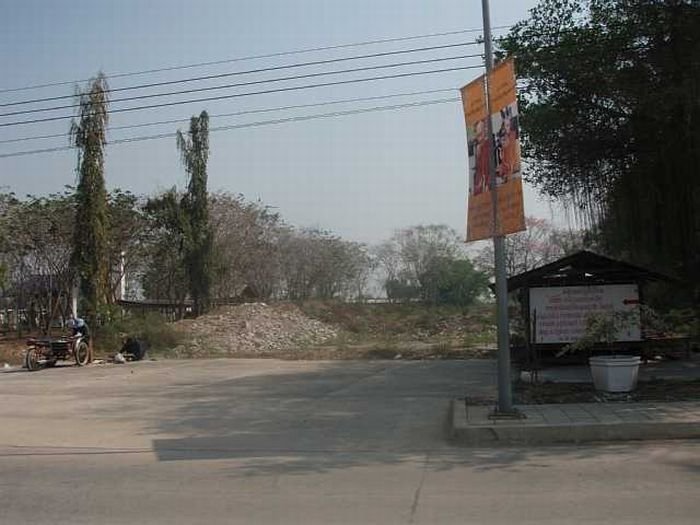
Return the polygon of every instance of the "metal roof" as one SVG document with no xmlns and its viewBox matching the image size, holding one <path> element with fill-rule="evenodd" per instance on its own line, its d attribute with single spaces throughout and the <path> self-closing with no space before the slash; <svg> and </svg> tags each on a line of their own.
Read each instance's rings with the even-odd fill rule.
<svg viewBox="0 0 700 525">
<path fill-rule="evenodd" d="M 653 281 L 675 281 L 672 277 L 628 263 L 597 254 L 589 251 L 584 250 L 564 257 L 553 262 L 509 278 L 507 282 L 509 292 L 526 287 L 557 286 L 592 285 Z"/>
</svg>

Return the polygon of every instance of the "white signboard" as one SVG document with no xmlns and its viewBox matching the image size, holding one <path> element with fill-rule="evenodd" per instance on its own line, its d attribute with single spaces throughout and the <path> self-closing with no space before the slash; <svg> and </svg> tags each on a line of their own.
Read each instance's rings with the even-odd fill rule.
<svg viewBox="0 0 700 525">
<path fill-rule="evenodd" d="M 640 302 L 637 284 L 627 284 L 625 285 L 576 286 L 534 288 L 530 288 L 530 318 L 532 323 L 531 332 L 535 343 L 572 343 L 584 335 L 588 314 L 621 311 L 634 311 Z M 627 326 L 619 331 L 617 337 L 617 341 L 641 341 L 641 329 L 639 320 L 637 316 L 634 322 L 627 323 Z"/>
</svg>

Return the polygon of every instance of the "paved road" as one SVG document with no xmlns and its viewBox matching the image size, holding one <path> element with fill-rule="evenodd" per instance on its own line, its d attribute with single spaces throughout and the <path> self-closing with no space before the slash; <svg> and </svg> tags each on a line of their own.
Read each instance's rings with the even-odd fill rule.
<svg viewBox="0 0 700 525">
<path fill-rule="evenodd" d="M 603 446 L 502 449 L 466 449 L 451 446 L 444 437 L 449 398 L 461 395 L 491 395 L 495 367 L 489 361 L 451 362 L 283 362 L 267 360 L 219 360 L 190 362 L 158 362 L 0 374 L 0 524 L 198 524 L 277 523 L 282 524 L 533 523 L 697 524 L 697 493 L 700 486 L 700 442 L 686 442 Z"/>
</svg>

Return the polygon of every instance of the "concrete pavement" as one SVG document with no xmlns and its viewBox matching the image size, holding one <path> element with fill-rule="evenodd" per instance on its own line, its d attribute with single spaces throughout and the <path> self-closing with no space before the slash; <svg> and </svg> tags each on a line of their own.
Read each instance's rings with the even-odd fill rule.
<svg viewBox="0 0 700 525">
<path fill-rule="evenodd" d="M 278 523 L 282 524 L 517 523 L 697 523 L 696 493 L 700 474 L 700 443 L 690 441 L 572 447 L 458 448 L 448 442 L 449 399 L 466 395 L 494 396 L 495 365 L 490 361 L 379 362 L 284 362 L 268 360 L 217 360 L 209 361 L 175 361 L 0 374 L 0 524 L 197 524 Z"/>
<path fill-rule="evenodd" d="M 700 438 L 700 402 L 628 403 L 600 403 L 521 405 L 515 407 L 523 417 L 519 419 L 497 419 L 492 417 L 493 407 L 467 404 L 462 398 L 453 402 L 451 435 L 456 442 L 469 446 L 498 445 L 577 443 L 589 442 Z"/>
</svg>

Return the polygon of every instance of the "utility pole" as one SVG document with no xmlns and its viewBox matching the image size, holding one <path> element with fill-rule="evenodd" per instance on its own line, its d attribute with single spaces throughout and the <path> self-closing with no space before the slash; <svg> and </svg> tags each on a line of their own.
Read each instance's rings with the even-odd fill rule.
<svg viewBox="0 0 700 525">
<path fill-rule="evenodd" d="M 502 416 L 516 415 L 512 404 L 511 371 L 509 339 L 508 304 L 505 264 L 505 248 L 503 235 L 493 235 L 495 262 L 495 284 L 497 308 L 498 381 L 498 404 L 495 416 Z M 498 233 L 500 229 L 497 191 L 494 141 L 493 126 L 491 117 L 489 75 L 494 65 L 490 16 L 490 9 L 489 0 L 482 0 L 482 7 L 485 53 L 487 94 L 486 98 L 488 139 L 491 144 L 491 153 L 489 157 L 489 176 L 492 205 L 494 233 Z"/>
</svg>

